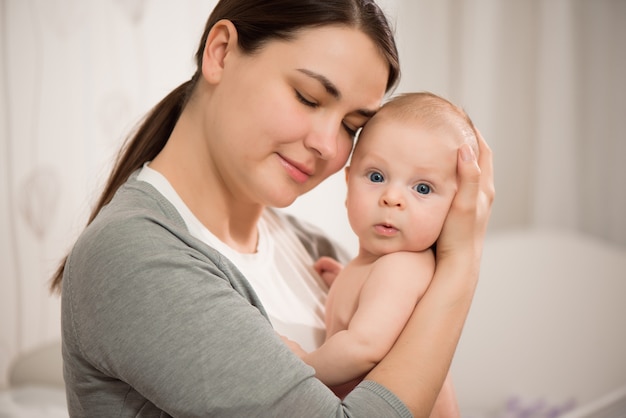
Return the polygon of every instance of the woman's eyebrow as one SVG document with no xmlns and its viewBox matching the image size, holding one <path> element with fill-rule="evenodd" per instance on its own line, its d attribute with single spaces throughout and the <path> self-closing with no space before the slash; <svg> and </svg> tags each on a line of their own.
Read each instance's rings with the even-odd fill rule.
<svg viewBox="0 0 626 418">
<path fill-rule="evenodd" d="M 336 99 L 341 99 L 341 94 L 336 86 L 326 77 L 322 75 L 306 69 L 298 69 L 298 71 L 316 80 L 322 84 L 326 91 Z"/>
<path fill-rule="evenodd" d="M 301 69 L 296 70 L 316 80 L 321 83 L 327 92 L 337 100 L 341 99 L 341 94 L 339 90 L 328 78 L 321 74 L 312 71 L 307 69 L 300 68 Z M 357 113 L 368 118 L 373 117 L 377 110 L 363 109 L 358 109 Z"/>
</svg>

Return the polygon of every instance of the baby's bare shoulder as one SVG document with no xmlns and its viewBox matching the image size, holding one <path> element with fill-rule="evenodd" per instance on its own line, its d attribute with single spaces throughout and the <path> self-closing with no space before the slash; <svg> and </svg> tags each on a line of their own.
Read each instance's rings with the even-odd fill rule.
<svg viewBox="0 0 626 418">
<path fill-rule="evenodd" d="M 381 257 L 375 262 L 376 268 L 385 268 L 405 266 L 409 267 L 413 266 L 424 267 L 434 266 L 435 260 L 433 251 L 429 249 L 427 250 L 418 252 L 400 251 L 387 254 Z"/>
</svg>

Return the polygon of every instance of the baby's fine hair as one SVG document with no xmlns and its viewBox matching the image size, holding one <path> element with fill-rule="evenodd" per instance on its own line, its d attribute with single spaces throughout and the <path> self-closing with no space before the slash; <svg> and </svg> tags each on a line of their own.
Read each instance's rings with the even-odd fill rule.
<svg viewBox="0 0 626 418">
<path fill-rule="evenodd" d="M 459 128 L 463 137 L 463 141 L 471 146 L 475 154 L 478 156 L 478 147 L 476 130 L 472 121 L 466 112 L 460 107 L 454 104 L 448 100 L 431 92 L 414 92 L 400 94 L 389 99 L 378 112 L 386 114 L 392 113 L 393 117 L 401 120 L 412 121 L 418 120 L 422 123 L 431 128 L 453 124 Z"/>
</svg>

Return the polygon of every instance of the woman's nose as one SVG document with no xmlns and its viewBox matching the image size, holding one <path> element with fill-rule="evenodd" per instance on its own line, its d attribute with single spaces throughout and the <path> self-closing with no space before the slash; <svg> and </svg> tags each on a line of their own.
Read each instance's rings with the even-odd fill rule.
<svg viewBox="0 0 626 418">
<path fill-rule="evenodd" d="M 315 151 L 319 157 L 325 160 L 330 160 L 337 156 L 339 129 L 339 124 L 325 123 L 317 126 L 306 136 L 305 143 L 306 147 Z"/>
</svg>

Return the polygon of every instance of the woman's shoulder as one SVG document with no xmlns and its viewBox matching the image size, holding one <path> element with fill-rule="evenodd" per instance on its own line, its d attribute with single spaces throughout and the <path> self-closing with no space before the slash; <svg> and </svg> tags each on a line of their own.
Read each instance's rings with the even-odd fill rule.
<svg viewBox="0 0 626 418">
<path fill-rule="evenodd" d="M 138 172 L 134 172 L 131 176 L 120 188 L 114 196 L 110 203 L 105 206 L 101 212 L 103 218 L 109 221 L 116 220 L 120 218 L 138 220 L 148 218 L 152 218 L 166 220 L 182 227 L 186 226 L 184 221 L 172 203 L 151 184 L 137 179 Z"/>
<path fill-rule="evenodd" d="M 101 210 L 94 219 L 79 236 L 70 253 L 70 259 L 93 259 L 93 262 L 105 262 L 115 260 L 138 260 L 147 254 L 160 252 L 169 247 L 176 247 L 181 241 L 188 242 L 193 239 L 188 232 L 182 219 L 173 206 L 148 183 L 136 181 L 132 176 L 117 192 L 111 201 L 105 206 Z"/>
<path fill-rule="evenodd" d="M 95 287 L 104 292 L 141 282 L 153 286 L 169 286 L 176 280 L 186 283 L 192 283 L 196 280 L 211 277 L 247 295 L 247 288 L 240 272 L 220 253 L 192 235 L 174 208 L 147 183 L 129 182 L 122 187 L 108 205 L 104 207 L 94 220 L 78 238 L 68 257 L 63 282 L 65 287 L 70 283 L 83 289 Z"/>
</svg>

